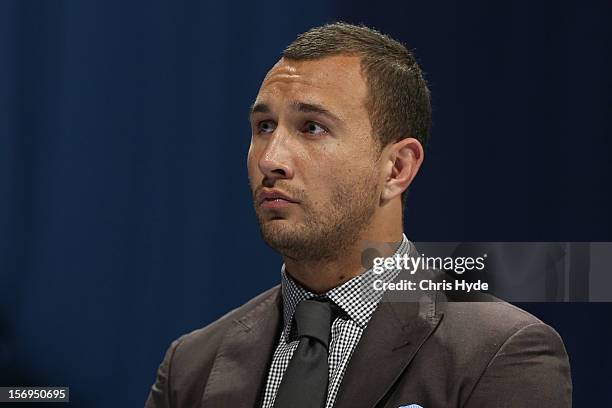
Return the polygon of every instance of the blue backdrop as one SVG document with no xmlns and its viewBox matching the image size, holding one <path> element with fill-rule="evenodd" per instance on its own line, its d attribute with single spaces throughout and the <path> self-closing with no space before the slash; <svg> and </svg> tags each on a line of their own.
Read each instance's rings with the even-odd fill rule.
<svg viewBox="0 0 612 408">
<path fill-rule="evenodd" d="M 448 1 L 444 2 L 313 0 L 307 2 L 119 1 L 21 1 L 1 0 L 0 5 L 0 385 L 70 385 L 72 405 L 82 407 L 142 407 L 161 357 L 172 339 L 208 323 L 279 281 L 280 258 L 262 243 L 251 205 L 245 162 L 250 136 L 246 114 L 262 79 L 285 45 L 310 27 L 335 20 L 366 23 L 402 41 L 414 49 L 432 87 L 434 116 L 433 134 L 424 165 L 409 198 L 405 232 L 414 241 L 582 241 L 612 241 L 612 182 L 610 109 L 612 105 L 612 7 L 610 1 Z M 611 304 L 522 305 L 557 329 L 565 339 L 572 364 L 576 407 L 611 403 L 608 368 L 612 363 Z"/>
</svg>

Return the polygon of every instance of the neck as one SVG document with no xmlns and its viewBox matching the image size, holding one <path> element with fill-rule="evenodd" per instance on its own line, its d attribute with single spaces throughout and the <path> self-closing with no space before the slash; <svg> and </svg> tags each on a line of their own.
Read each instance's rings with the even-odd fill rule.
<svg viewBox="0 0 612 408">
<path fill-rule="evenodd" d="M 316 294 L 321 294 L 341 285 L 365 271 L 362 262 L 362 253 L 365 248 L 366 243 L 383 243 L 402 242 L 402 231 L 401 224 L 395 228 L 374 232 L 364 232 L 353 241 L 342 252 L 333 257 L 314 260 L 303 260 L 290 258 L 286 256 L 283 257 L 287 273 L 303 287 Z M 394 247 L 387 245 L 381 245 L 377 247 L 381 256 L 390 256 L 396 251 Z"/>
</svg>

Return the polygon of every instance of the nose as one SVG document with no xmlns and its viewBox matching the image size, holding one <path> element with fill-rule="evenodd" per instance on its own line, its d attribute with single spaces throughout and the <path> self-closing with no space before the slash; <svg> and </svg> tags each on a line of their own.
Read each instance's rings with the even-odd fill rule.
<svg viewBox="0 0 612 408">
<path fill-rule="evenodd" d="M 259 168 L 265 178 L 271 181 L 279 179 L 289 179 L 293 178 L 293 171 L 290 165 L 290 150 L 288 144 L 288 135 L 283 135 L 277 128 L 277 131 L 269 137 L 267 143 L 258 163 Z"/>
</svg>

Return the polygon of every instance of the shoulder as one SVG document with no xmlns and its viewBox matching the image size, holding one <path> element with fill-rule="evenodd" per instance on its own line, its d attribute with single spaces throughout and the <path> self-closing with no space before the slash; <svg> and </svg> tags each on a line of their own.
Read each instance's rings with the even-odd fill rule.
<svg viewBox="0 0 612 408">
<path fill-rule="evenodd" d="M 544 403 L 554 397 L 556 406 L 565 407 L 571 398 L 571 378 L 569 360 L 561 337 L 553 328 L 519 307 L 486 295 L 473 302 L 447 302 L 441 306 L 444 314 L 436 335 L 447 347 L 441 353 L 455 364 L 446 368 L 458 373 L 464 381 L 460 381 L 464 400 L 480 406 L 493 406 L 493 399 L 503 395 L 509 398 L 516 389 L 526 390 L 529 397 L 547 407 L 552 405 Z"/>
<path fill-rule="evenodd" d="M 231 325 L 248 315 L 262 305 L 277 301 L 280 293 L 280 284 L 271 288 L 251 299 L 244 304 L 230 311 L 215 321 L 206 326 L 180 336 L 176 341 L 183 349 L 187 348 L 200 347 L 203 343 L 209 346 L 219 343 L 227 330 Z"/>
<path fill-rule="evenodd" d="M 508 341 L 517 335 L 536 334 L 543 341 L 552 343 L 556 346 L 562 342 L 560 336 L 554 329 L 523 309 L 489 295 L 480 295 L 472 301 L 467 299 L 459 301 L 445 301 L 439 304 L 439 309 L 444 315 L 441 327 L 443 333 L 451 338 L 460 339 L 461 346 L 474 351 L 481 355 L 494 354 Z"/>
<path fill-rule="evenodd" d="M 253 298 L 241 306 L 227 313 L 215 321 L 206 326 L 185 334 L 181 336 L 172 343 L 167 352 L 166 359 L 171 362 L 172 369 L 175 379 L 197 377 L 192 373 L 201 373 L 200 377 L 205 379 L 211 367 L 220 346 L 228 330 L 234 325 L 238 323 L 245 317 L 265 306 L 278 301 L 279 295 L 279 284 Z"/>
<path fill-rule="evenodd" d="M 152 386 L 146 406 L 151 407 L 178 406 L 172 402 L 179 398 L 183 405 L 179 406 L 195 406 L 202 397 L 203 388 L 207 382 L 219 348 L 228 330 L 247 316 L 251 315 L 260 310 L 265 313 L 265 307 L 275 307 L 274 303 L 279 299 L 279 286 L 277 285 L 252 299 L 243 305 L 231 311 L 212 323 L 204 327 L 183 335 L 171 343 L 158 369 L 156 383 Z"/>
</svg>

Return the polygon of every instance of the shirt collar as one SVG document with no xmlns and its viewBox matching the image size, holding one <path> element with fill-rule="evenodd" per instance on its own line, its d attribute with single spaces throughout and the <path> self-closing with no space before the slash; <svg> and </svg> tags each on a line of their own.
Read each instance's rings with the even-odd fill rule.
<svg viewBox="0 0 612 408">
<path fill-rule="evenodd" d="M 341 308 L 345 313 L 363 329 L 366 327 L 384 293 L 384 290 L 376 290 L 374 282 L 378 280 L 382 282 L 391 282 L 399 274 L 400 270 L 393 268 L 385 268 L 381 274 L 375 274 L 372 268 L 323 294 L 318 295 L 309 291 L 288 275 L 284 263 L 281 269 L 281 289 L 283 301 L 283 313 L 285 338 L 289 339 L 294 312 L 299 302 L 306 299 L 319 298 L 328 298 Z M 411 243 L 403 233 L 402 241 L 392 256 L 410 254 Z"/>
</svg>

